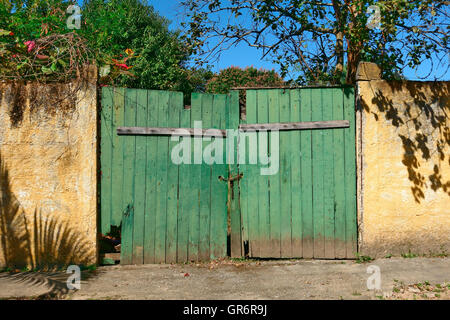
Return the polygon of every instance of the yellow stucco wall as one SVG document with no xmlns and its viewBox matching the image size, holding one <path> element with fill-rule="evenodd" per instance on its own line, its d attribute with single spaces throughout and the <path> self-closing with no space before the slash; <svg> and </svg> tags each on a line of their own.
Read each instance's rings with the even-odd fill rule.
<svg viewBox="0 0 450 320">
<path fill-rule="evenodd" d="M 0 265 L 33 266 L 37 267 L 55 264 L 76 263 L 88 264 L 95 263 L 97 254 L 96 241 L 97 228 L 96 203 L 97 186 L 96 182 L 97 150 L 96 87 L 93 83 L 75 82 L 71 84 L 55 84 L 49 85 L 9 83 L 0 83 L 0 192 Z"/>
<path fill-rule="evenodd" d="M 380 257 L 390 254 L 396 255 L 410 252 L 416 254 L 431 254 L 450 253 L 450 117 L 449 82 L 389 82 L 381 80 L 359 81 L 358 90 L 360 95 L 357 136 L 358 149 L 359 221 L 359 242 L 361 254 L 376 257 Z"/>
</svg>

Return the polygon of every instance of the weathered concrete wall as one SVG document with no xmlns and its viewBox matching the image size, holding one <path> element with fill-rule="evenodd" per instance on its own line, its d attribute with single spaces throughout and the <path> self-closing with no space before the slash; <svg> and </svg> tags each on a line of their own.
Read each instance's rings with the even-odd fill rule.
<svg viewBox="0 0 450 320">
<path fill-rule="evenodd" d="M 69 84 L 53 84 L 49 85 L 10 83 L 0 83 L 0 183 L 1 193 L 0 202 L 0 265 L 30 266 L 39 267 L 55 264 L 77 263 L 88 264 L 95 263 L 97 255 L 97 200 L 97 149 L 96 88 L 95 81 L 87 82 L 80 81 Z"/>
<path fill-rule="evenodd" d="M 450 253 L 450 117 L 449 82 L 391 82 L 380 80 L 358 81 L 359 100 L 358 129 L 358 168 L 360 253 L 364 255 L 379 257 L 389 254 L 413 253 L 418 254 L 439 254 L 445 252 Z M 366 80 L 374 77 L 362 74 Z"/>
</svg>

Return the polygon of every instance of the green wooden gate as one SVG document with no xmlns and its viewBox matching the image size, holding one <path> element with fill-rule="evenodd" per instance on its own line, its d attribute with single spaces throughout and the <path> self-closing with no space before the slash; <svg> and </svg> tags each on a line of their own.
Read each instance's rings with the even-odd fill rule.
<svg viewBox="0 0 450 320">
<path fill-rule="evenodd" d="M 224 158 L 223 164 L 208 165 L 204 164 L 187 164 L 175 165 L 171 159 L 171 150 L 178 142 L 174 141 L 168 136 L 119 136 L 116 131 L 120 127 L 152 127 L 193 128 L 195 120 L 202 120 L 204 128 L 225 129 L 231 125 L 236 126 L 239 120 L 239 107 L 236 94 L 232 95 L 192 94 L 192 108 L 184 109 L 182 93 L 105 87 L 102 91 L 101 132 L 101 232 L 106 235 L 112 226 L 122 226 L 121 263 L 128 264 L 184 262 L 194 260 L 206 260 L 227 256 L 227 184 L 218 177 L 228 177 L 228 167 Z M 192 160 L 195 144 L 202 143 L 201 137 L 180 137 L 180 141 L 187 138 L 192 146 Z M 218 136 L 211 139 L 223 139 Z"/>
<path fill-rule="evenodd" d="M 129 264 L 182 262 L 213 259 L 227 256 L 227 217 L 230 217 L 231 256 L 286 258 L 290 257 L 319 258 L 354 258 L 357 250 L 354 89 L 350 87 L 254 90 L 247 90 L 246 121 L 239 121 L 239 97 L 236 91 L 228 95 L 192 94 L 192 108 L 184 109 L 182 93 L 105 87 L 102 92 L 101 129 L 101 232 L 106 235 L 112 226 L 122 226 L 121 264 Z M 278 123 L 301 123 L 315 121 L 348 120 L 349 128 L 335 128 L 280 131 L 278 141 L 257 132 L 257 139 L 263 141 L 270 153 L 275 143 L 279 142 L 279 172 L 269 176 L 260 175 L 261 164 L 237 163 L 237 154 L 241 143 L 245 141 L 244 133 L 240 132 L 233 154 L 233 164 L 227 164 L 224 147 L 223 164 L 173 164 L 170 152 L 177 143 L 167 135 L 117 135 L 117 129 L 121 127 L 158 128 L 193 128 L 196 120 L 202 120 L 203 129 L 238 129 L 239 125 Z M 195 146 L 200 146 L 203 151 L 208 144 L 199 137 L 185 136 L 179 140 L 190 142 L 192 160 Z"/>
<path fill-rule="evenodd" d="M 316 258 L 354 258 L 357 251 L 355 133 L 354 87 L 342 87 L 338 88 L 311 88 L 284 90 L 247 90 L 246 121 L 240 121 L 244 124 L 324 121 L 337 120 L 349 120 L 349 128 L 341 128 L 306 130 L 279 131 L 279 170 L 277 174 L 265 177 L 259 173 L 260 166 L 248 165 L 239 165 L 239 171 L 244 175 L 240 182 L 240 200 L 242 228 L 242 245 L 239 251 L 235 251 L 234 256 L 245 254 L 247 249 L 249 257 L 259 257 L 286 258 L 293 257 Z M 274 141 L 258 133 L 258 139 L 267 139 L 268 151 L 272 148 Z"/>
</svg>

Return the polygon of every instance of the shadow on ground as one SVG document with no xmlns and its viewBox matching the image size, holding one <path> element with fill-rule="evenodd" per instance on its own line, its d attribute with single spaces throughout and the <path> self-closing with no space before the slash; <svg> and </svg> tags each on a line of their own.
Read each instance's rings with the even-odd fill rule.
<svg viewBox="0 0 450 320">
<path fill-rule="evenodd" d="M 65 273 L 64 271 L 46 272 L 36 271 L 38 272 L 21 272 L 17 273 L 11 272 L 6 272 L 0 273 L 0 281 L 4 280 L 20 287 L 23 288 L 23 293 L 17 294 L 13 294 L 9 297 L 3 298 L 1 299 L 12 299 L 16 300 L 27 299 L 34 299 L 38 300 L 45 299 L 60 299 L 70 292 L 67 285 L 67 281 L 70 274 Z M 86 270 L 86 271 L 81 272 L 81 281 L 83 283 L 98 276 L 101 272 L 95 270 L 93 271 Z M 41 288 L 45 286 L 45 290 L 37 290 L 37 288 Z M 38 291 L 38 295 L 34 293 Z"/>
</svg>

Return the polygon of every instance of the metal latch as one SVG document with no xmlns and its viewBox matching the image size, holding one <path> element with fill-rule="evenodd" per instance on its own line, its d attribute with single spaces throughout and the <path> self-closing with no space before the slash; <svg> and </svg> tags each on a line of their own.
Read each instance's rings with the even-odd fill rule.
<svg viewBox="0 0 450 320">
<path fill-rule="evenodd" d="M 218 179 L 222 181 L 231 182 L 242 179 L 243 177 L 243 173 L 241 173 L 235 176 L 231 176 L 233 175 L 229 176 L 231 177 L 225 178 L 223 176 L 219 176 Z"/>
</svg>

